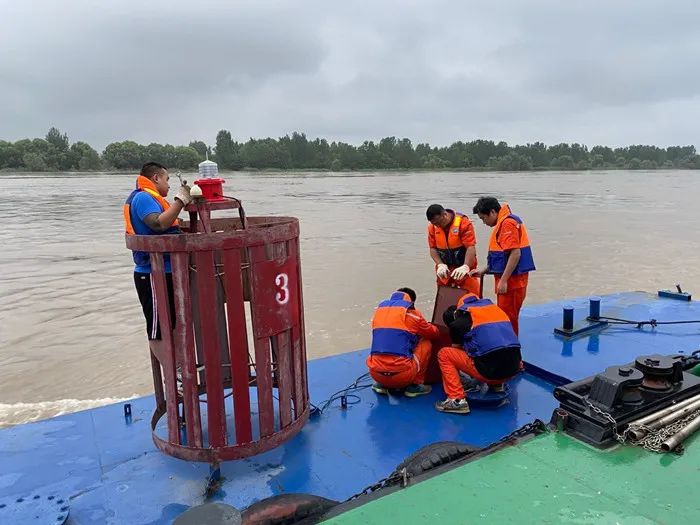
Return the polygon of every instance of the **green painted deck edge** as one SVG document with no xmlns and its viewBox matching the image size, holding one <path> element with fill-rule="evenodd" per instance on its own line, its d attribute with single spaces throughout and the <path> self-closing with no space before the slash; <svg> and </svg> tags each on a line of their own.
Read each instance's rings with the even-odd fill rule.
<svg viewBox="0 0 700 525">
<path fill-rule="evenodd" d="M 681 456 L 655 454 L 636 447 L 624 446 L 605 451 L 594 449 L 560 433 L 548 433 L 494 453 L 417 484 L 367 503 L 323 522 L 330 525 L 367 524 L 387 525 L 394 523 L 405 525 L 435 522 L 442 525 L 526 523 L 557 524 L 561 523 L 592 524 L 699 524 L 700 499 L 694 493 L 700 482 L 700 440 L 697 435 L 687 442 L 687 451 Z"/>
</svg>

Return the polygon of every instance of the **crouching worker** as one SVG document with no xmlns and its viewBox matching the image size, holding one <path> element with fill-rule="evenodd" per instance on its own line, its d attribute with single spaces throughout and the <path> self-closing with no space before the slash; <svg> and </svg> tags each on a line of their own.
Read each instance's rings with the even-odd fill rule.
<svg viewBox="0 0 700 525">
<path fill-rule="evenodd" d="M 488 384 L 490 390 L 496 392 L 504 392 L 504 382 L 517 374 L 521 368 L 521 357 L 520 344 L 507 315 L 502 309 L 487 299 L 480 299 L 475 295 L 470 293 L 461 297 L 456 305 L 447 309 L 443 315 L 443 320 L 449 329 L 452 346 L 439 349 L 438 360 L 443 380 L 443 387 L 448 399 L 435 404 L 436 409 L 443 412 L 462 414 L 468 414 L 470 410 L 462 383 L 460 379 L 459 371 L 464 372 L 476 381 Z"/>
<path fill-rule="evenodd" d="M 415 307 L 416 292 L 409 288 L 399 288 L 389 299 L 379 303 L 372 320 L 372 341 L 370 354 L 366 362 L 370 375 L 376 383 L 371 388 L 378 394 L 388 394 L 388 389 L 404 389 L 405 396 L 412 397 L 430 393 L 431 387 L 423 384 L 426 370 L 431 354 L 432 345 L 430 340 L 439 337 L 439 329 L 425 319 Z"/>
</svg>

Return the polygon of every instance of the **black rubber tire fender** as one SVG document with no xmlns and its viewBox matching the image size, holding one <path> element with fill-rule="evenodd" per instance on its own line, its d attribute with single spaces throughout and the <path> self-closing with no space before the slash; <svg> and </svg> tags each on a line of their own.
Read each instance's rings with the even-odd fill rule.
<svg viewBox="0 0 700 525">
<path fill-rule="evenodd" d="M 400 464 L 396 468 L 395 472 L 399 472 L 405 468 L 408 476 L 415 476 L 469 455 L 478 450 L 478 448 L 459 441 L 443 441 L 430 444 L 419 449 L 409 456 Z"/>
<path fill-rule="evenodd" d="M 249 506 L 242 513 L 242 525 L 290 525 L 302 520 L 323 514 L 340 502 L 313 495 L 292 493 L 290 494 L 281 494 L 264 499 Z"/>
</svg>

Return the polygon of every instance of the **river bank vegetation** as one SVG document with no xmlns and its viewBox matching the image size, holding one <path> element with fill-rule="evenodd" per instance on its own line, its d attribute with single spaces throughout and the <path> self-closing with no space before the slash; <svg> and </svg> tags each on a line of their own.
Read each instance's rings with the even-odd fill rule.
<svg viewBox="0 0 700 525">
<path fill-rule="evenodd" d="M 53 126 L 44 138 L 24 139 L 13 142 L 0 140 L 0 169 L 18 171 L 64 171 L 137 170 L 145 161 L 156 161 L 174 169 L 193 170 L 207 156 L 218 163 L 221 170 L 265 169 L 286 170 L 431 170 L 449 169 L 470 170 L 525 171 L 544 169 L 572 170 L 609 169 L 700 169 L 700 158 L 693 145 L 661 147 L 649 145 L 634 145 L 613 148 L 599 145 L 591 147 L 578 143 L 549 145 L 539 142 L 511 146 L 506 143 L 487 140 L 457 141 L 448 146 L 432 146 L 426 143 L 413 144 L 408 138 L 385 137 L 377 142 L 367 140 L 357 145 L 317 138 L 309 140 L 304 133 L 295 132 L 280 138 L 250 139 L 244 142 L 235 141 L 228 130 L 220 130 L 213 145 L 195 139 L 185 146 L 153 143 L 145 145 L 131 141 L 113 142 L 100 153 L 85 142 L 70 143 L 67 135 Z"/>
</svg>

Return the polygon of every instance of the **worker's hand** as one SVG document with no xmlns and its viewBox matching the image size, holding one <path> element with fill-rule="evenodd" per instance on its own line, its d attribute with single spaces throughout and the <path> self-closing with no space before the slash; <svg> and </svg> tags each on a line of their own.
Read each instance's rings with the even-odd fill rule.
<svg viewBox="0 0 700 525">
<path fill-rule="evenodd" d="M 447 265 L 443 263 L 437 265 L 436 272 L 437 277 L 445 279 L 448 275 L 449 269 Z"/>
<path fill-rule="evenodd" d="M 487 271 L 488 270 L 485 266 L 481 268 L 477 268 L 473 270 L 469 271 L 469 276 L 472 277 L 480 277 L 484 275 Z"/>
<path fill-rule="evenodd" d="M 508 289 L 507 280 L 503 279 L 501 279 L 498 284 L 496 288 L 496 293 L 499 294 L 506 294 L 508 293 Z"/>
<path fill-rule="evenodd" d="M 192 200 L 190 193 L 190 188 L 187 184 L 182 184 L 179 188 L 177 193 L 174 198 L 180 200 L 184 206 L 188 205 Z"/>
<path fill-rule="evenodd" d="M 454 269 L 451 274 L 452 279 L 456 281 L 460 281 L 469 275 L 469 267 L 465 264 Z"/>
</svg>

